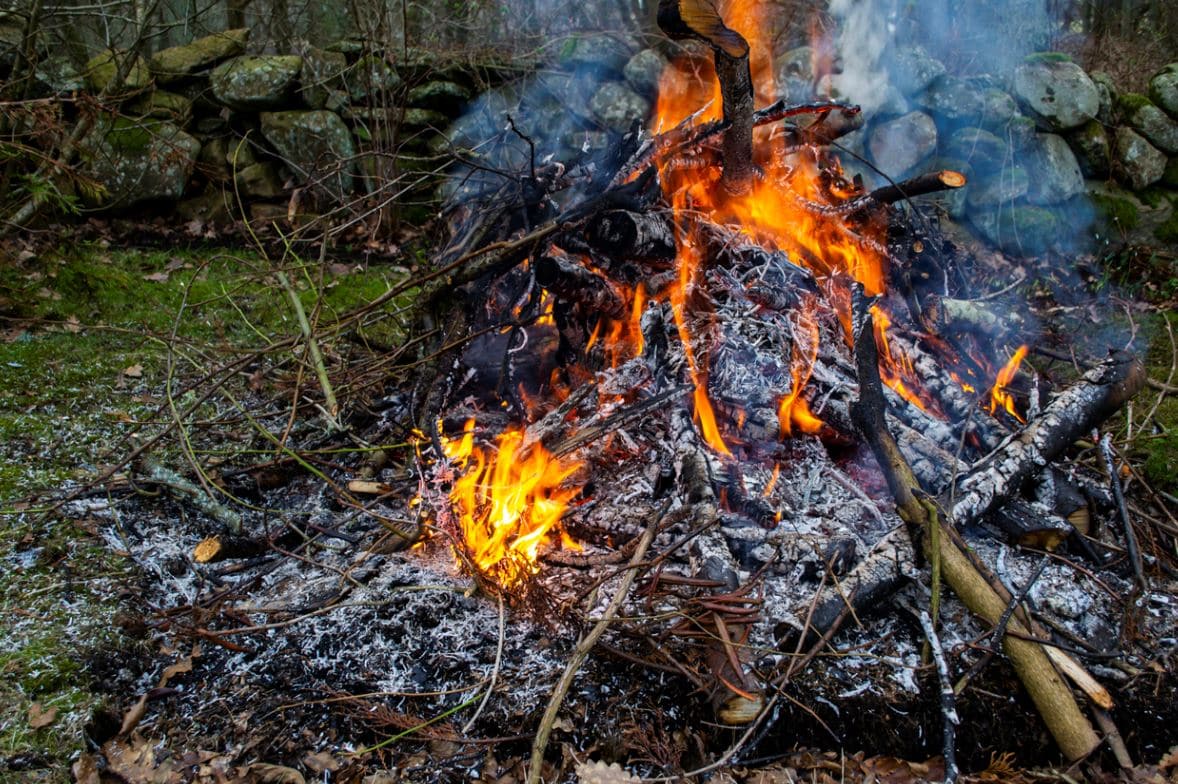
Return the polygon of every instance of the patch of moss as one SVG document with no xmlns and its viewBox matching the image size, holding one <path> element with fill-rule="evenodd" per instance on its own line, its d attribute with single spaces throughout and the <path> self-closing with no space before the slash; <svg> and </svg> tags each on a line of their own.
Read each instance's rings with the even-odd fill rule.
<svg viewBox="0 0 1178 784">
<path fill-rule="evenodd" d="M 1136 228 L 1140 221 L 1140 216 L 1137 206 L 1129 199 L 1101 193 L 1097 193 L 1090 196 L 1093 205 L 1096 211 L 1098 224 L 1102 221 L 1108 227 L 1113 227 L 1126 231 Z"/>
<path fill-rule="evenodd" d="M 1157 240 L 1164 244 L 1178 244 L 1178 208 L 1169 218 L 1154 230 L 1154 235 Z"/>
<path fill-rule="evenodd" d="M 1050 63 L 1073 62 L 1073 58 L 1069 54 L 1062 52 L 1048 51 L 1031 53 L 1025 57 L 1024 61 L 1028 63 Z"/>
<path fill-rule="evenodd" d="M 1153 105 L 1145 95 L 1134 93 L 1122 93 L 1117 96 L 1118 107 L 1126 116 L 1130 116 L 1138 110 Z"/>
</svg>

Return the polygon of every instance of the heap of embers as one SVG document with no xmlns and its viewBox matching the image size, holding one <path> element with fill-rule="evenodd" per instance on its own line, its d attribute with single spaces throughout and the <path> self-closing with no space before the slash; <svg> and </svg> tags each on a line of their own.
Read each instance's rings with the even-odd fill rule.
<svg viewBox="0 0 1178 784">
<path fill-rule="evenodd" d="M 775 102 L 752 32 L 759 26 L 736 9 L 706 24 L 666 1 L 659 22 L 674 36 L 700 38 L 711 49 L 668 70 L 651 132 L 638 127 L 616 143 L 607 161 L 532 164 L 527 171 L 496 181 L 449 213 L 453 238 L 425 289 L 421 326 L 436 338 L 418 388 L 417 419 L 436 457 L 421 491 L 433 516 L 427 546 L 444 547 L 489 590 L 521 605 L 540 592 L 572 622 L 584 619 L 577 597 L 600 580 L 610 585 L 637 554 L 640 575 L 610 638 L 616 654 L 681 673 L 711 698 L 721 722 L 744 723 L 762 714 L 770 681 L 780 686 L 788 659 L 918 575 L 929 532 L 906 531 L 896 510 L 916 490 L 952 539 L 984 523 L 989 536 L 1094 556 L 1075 529 L 1110 493 L 1052 462 L 1141 386 L 1138 366 L 1121 356 L 1097 364 L 1065 390 L 1051 394 L 1018 366 L 1027 353 L 1005 304 L 969 300 L 968 259 L 940 233 L 935 213 L 906 199 L 965 184 L 957 172 L 935 172 L 870 193 L 844 174 L 831 145 L 859 122 L 857 107 L 828 103 L 791 107 Z M 882 471 L 868 448 L 882 436 L 893 442 L 920 488 L 905 487 L 892 465 Z M 866 386 L 863 373 L 882 379 L 877 419 L 855 414 Z M 1090 739 L 1082 734 L 1064 752 L 1074 757 Z"/>
</svg>

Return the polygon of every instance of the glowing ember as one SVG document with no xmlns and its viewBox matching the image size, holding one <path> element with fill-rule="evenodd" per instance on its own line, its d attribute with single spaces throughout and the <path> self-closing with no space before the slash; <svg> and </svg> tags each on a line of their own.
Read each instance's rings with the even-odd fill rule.
<svg viewBox="0 0 1178 784">
<path fill-rule="evenodd" d="M 579 490 L 563 487 L 563 483 L 582 466 L 579 462 L 561 462 L 538 444 L 522 447 L 524 432 L 515 428 L 499 435 L 495 449 L 490 454 L 474 443 L 474 424 L 472 420 L 467 422 L 462 438 L 447 441 L 444 445 L 446 456 L 463 471 L 450 493 L 452 507 L 459 517 L 461 539 L 456 548 L 460 559 L 503 588 L 512 587 L 539 570 L 538 553 L 544 543 L 557 540 L 565 547 L 580 550 L 579 546 L 565 534 L 560 524 L 562 515 Z"/>
<path fill-rule="evenodd" d="M 1022 362 L 1028 353 L 1027 345 L 1021 345 L 1007 363 L 999 372 L 990 394 L 989 412 L 994 415 L 1000 407 L 1021 422 L 1025 424 L 1025 420 L 1017 411 L 1013 397 L 1006 389 L 1014 378 Z"/>
</svg>

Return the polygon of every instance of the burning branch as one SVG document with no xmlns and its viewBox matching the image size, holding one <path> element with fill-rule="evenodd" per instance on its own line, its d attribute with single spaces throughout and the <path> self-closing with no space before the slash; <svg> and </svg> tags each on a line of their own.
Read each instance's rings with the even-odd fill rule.
<svg viewBox="0 0 1178 784">
<path fill-rule="evenodd" d="M 752 157 L 752 140 L 754 97 L 749 60 L 749 45 L 742 35 L 724 25 L 713 0 L 660 0 L 658 12 L 658 26 L 672 39 L 700 40 L 712 47 L 715 67 L 721 90 L 724 122 L 727 126 L 722 147 L 723 165 L 721 184 L 732 195 L 744 195 L 749 192 L 755 172 Z"/>
<path fill-rule="evenodd" d="M 861 289 L 856 287 L 853 332 L 857 368 L 860 382 L 860 399 L 852 408 L 852 414 L 861 433 L 869 444 L 887 480 L 901 516 L 919 538 L 913 545 L 939 561 L 945 580 L 967 607 L 993 624 L 998 624 L 1011 597 L 1002 595 L 979 570 L 960 545 L 952 529 L 943 522 L 935 504 L 927 499 L 886 425 L 883 391 L 879 375 L 873 321 Z M 1028 640 L 1032 631 L 1021 619 L 1011 618 L 1008 623 L 1009 633 L 1003 639 L 1004 650 L 1060 749 L 1069 760 L 1079 760 L 1091 753 L 1101 741 L 1080 710 L 1070 689 L 1053 665 L 1053 659 L 1042 644 Z"/>
</svg>

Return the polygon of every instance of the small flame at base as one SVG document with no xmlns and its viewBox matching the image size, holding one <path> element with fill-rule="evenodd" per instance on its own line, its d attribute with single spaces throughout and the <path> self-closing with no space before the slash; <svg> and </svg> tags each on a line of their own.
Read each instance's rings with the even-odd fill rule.
<svg viewBox="0 0 1178 784">
<path fill-rule="evenodd" d="M 1000 407 L 1021 423 L 1026 421 L 1017 411 L 1014 398 L 1006 389 L 1013 380 L 1029 350 L 1026 345 L 1022 345 L 1015 352 L 1007 363 L 999 372 L 990 394 L 989 413 L 994 414 Z"/>
<path fill-rule="evenodd" d="M 474 420 L 469 420 L 460 439 L 447 441 L 444 445 L 446 456 L 464 470 L 450 493 L 452 507 L 459 517 L 461 540 L 458 548 L 460 560 L 468 560 L 482 574 L 504 588 L 511 588 L 539 570 L 538 553 L 543 544 L 559 536 L 562 546 L 579 550 L 580 546 L 566 535 L 560 524 L 561 517 L 579 490 L 562 486 L 582 465 L 578 462 L 562 463 L 539 444 L 523 447 L 524 432 L 516 428 L 499 435 L 494 453 L 488 454 L 474 443 Z"/>
</svg>

